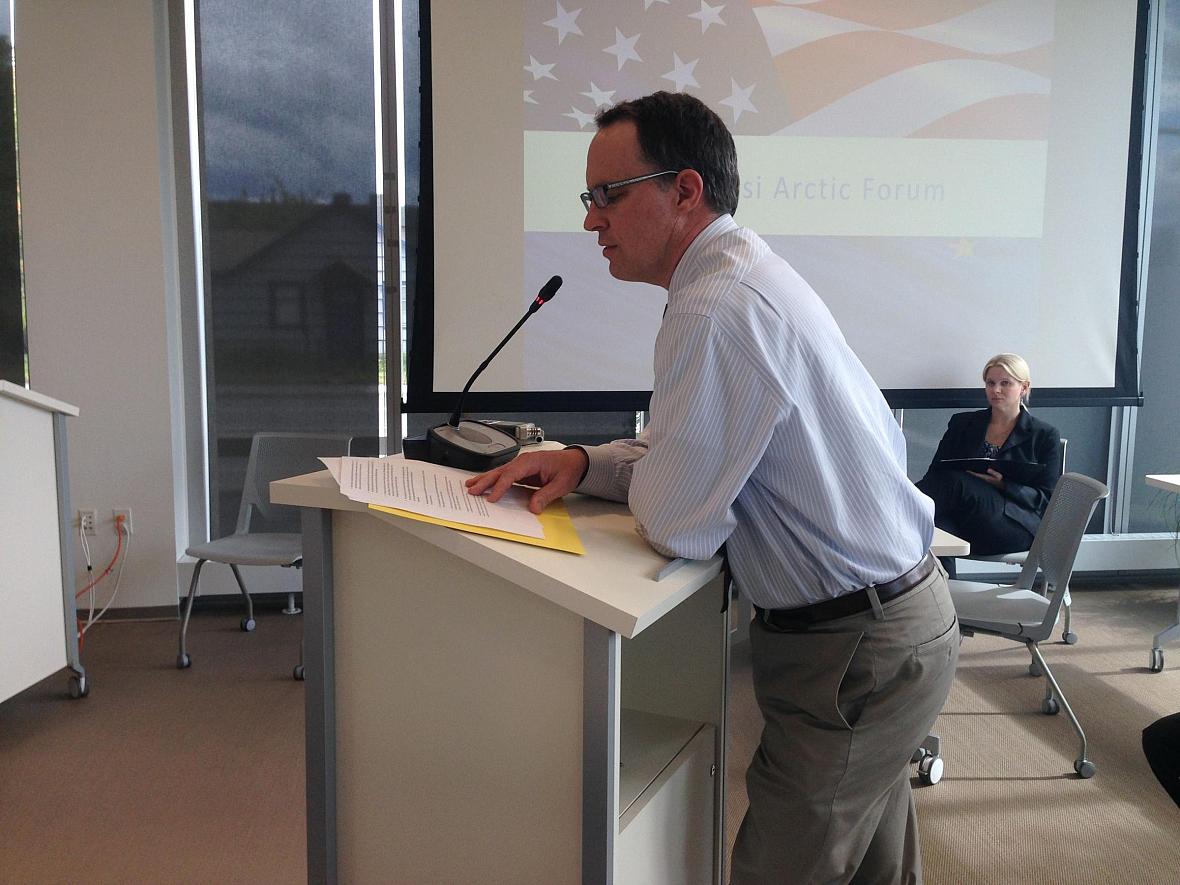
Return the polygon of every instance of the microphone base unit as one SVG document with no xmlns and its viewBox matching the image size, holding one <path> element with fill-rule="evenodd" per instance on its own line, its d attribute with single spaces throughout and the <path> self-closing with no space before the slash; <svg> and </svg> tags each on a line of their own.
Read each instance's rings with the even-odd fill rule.
<svg viewBox="0 0 1180 885">
<path fill-rule="evenodd" d="M 496 422 L 460 421 L 464 400 L 474 381 L 532 314 L 553 297 L 562 284 L 561 276 L 554 275 L 542 288 L 526 312 L 469 379 L 461 392 L 450 422 L 432 427 L 422 438 L 403 439 L 403 455 L 409 459 L 420 460 L 470 471 L 483 472 L 507 463 L 519 453 L 521 436 L 531 443 L 543 441 L 543 431 L 533 425 L 511 425 L 508 433 L 491 425 Z"/>
<path fill-rule="evenodd" d="M 410 460 L 420 460 L 464 470 L 479 472 L 487 471 L 506 463 L 514 458 L 520 450 L 520 445 L 514 436 L 478 421 L 461 420 L 456 428 L 446 423 L 433 427 L 422 437 L 403 439 L 403 455 Z"/>
<path fill-rule="evenodd" d="M 488 419 L 481 422 L 486 425 L 507 432 L 511 432 L 522 447 L 544 443 L 545 435 L 544 430 L 532 422 L 513 421 L 494 419 Z"/>
</svg>

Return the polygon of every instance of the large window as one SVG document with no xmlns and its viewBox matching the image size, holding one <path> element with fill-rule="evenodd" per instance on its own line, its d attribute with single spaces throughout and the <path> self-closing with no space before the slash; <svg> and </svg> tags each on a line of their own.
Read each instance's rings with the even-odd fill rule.
<svg viewBox="0 0 1180 885">
<path fill-rule="evenodd" d="M 23 385 L 26 380 L 26 344 L 23 308 L 20 239 L 19 226 L 16 139 L 11 12 L 9 2 L 0 2 L 0 379 Z"/>
<path fill-rule="evenodd" d="M 212 528 L 215 535 L 233 528 L 251 435 L 259 431 L 336 431 L 360 437 L 361 449 L 376 450 L 384 353 L 383 308 L 379 298 L 372 0 L 255 0 L 198 0 L 197 10 L 203 156 L 206 332 Z"/>
<path fill-rule="evenodd" d="M 1180 3 L 1167 4 L 1161 24 L 1163 51 L 1159 91 L 1159 128 L 1156 149 L 1154 196 L 1142 343 L 1142 378 L 1144 405 L 1135 416 L 1134 459 L 1129 481 L 1131 489 L 1127 531 L 1176 533 L 1180 525 L 1177 497 L 1144 485 L 1143 474 L 1180 472 L 1180 350 L 1175 336 L 1180 326 Z"/>
</svg>

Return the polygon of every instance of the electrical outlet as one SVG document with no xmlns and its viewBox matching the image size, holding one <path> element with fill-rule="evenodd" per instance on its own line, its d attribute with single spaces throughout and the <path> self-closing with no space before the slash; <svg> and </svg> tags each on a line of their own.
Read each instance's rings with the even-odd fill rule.
<svg viewBox="0 0 1180 885">
<path fill-rule="evenodd" d="M 79 523 L 84 534 L 91 536 L 96 535 L 97 519 L 97 511 L 93 510 L 79 510 L 78 515 Z"/>
<path fill-rule="evenodd" d="M 123 525 L 127 535 L 133 534 L 132 519 L 132 511 L 129 509 L 117 509 L 113 510 L 113 517 L 116 521 L 116 526 L 118 517 L 123 516 Z"/>
</svg>

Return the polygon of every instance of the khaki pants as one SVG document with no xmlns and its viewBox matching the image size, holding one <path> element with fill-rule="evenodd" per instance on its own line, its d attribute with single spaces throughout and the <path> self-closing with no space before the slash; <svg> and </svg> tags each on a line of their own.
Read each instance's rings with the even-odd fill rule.
<svg viewBox="0 0 1180 885">
<path fill-rule="evenodd" d="M 802 632 L 781 632 L 755 618 L 751 628 L 754 689 L 765 721 L 762 739 L 746 774 L 750 807 L 737 836 L 732 859 L 732 885 L 779 885 L 783 883 L 921 883 L 922 877 L 916 818 L 909 780 L 910 757 L 929 732 L 949 692 L 959 651 L 959 633 L 943 570 L 937 567 L 916 589 L 883 605 L 883 619 L 867 612 L 815 625 Z"/>
</svg>

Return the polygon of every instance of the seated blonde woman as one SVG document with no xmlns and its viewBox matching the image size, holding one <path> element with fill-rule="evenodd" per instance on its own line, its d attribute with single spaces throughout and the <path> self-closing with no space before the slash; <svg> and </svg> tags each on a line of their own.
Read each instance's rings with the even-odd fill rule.
<svg viewBox="0 0 1180 885">
<path fill-rule="evenodd" d="M 919 489 L 935 501 L 935 525 L 969 542 L 972 554 L 989 555 L 1028 550 L 1061 472 L 1060 435 L 1054 427 L 1030 415 L 1027 406 L 1031 382 L 1028 364 L 1017 354 L 1001 353 L 988 360 L 982 372 L 989 408 L 953 415 L 926 474 L 917 484 Z M 962 470 L 939 462 L 967 458 L 997 459 L 984 473 Z M 1014 475 L 1005 476 L 1005 461 L 1036 463 L 1034 474 L 1017 481 Z"/>
</svg>

